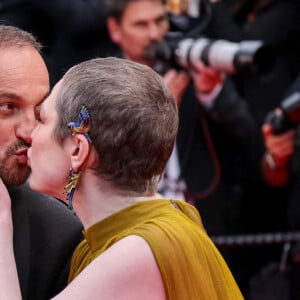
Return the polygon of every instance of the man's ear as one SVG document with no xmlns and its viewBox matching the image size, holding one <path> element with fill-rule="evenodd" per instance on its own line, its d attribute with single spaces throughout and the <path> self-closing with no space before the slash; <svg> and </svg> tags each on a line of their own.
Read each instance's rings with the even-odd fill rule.
<svg viewBox="0 0 300 300">
<path fill-rule="evenodd" d="M 115 43 L 119 45 L 121 37 L 120 27 L 119 24 L 116 19 L 112 17 L 108 17 L 107 22 L 107 27 L 111 40 Z"/>
<path fill-rule="evenodd" d="M 76 134 L 66 141 L 65 148 L 68 153 L 69 153 L 70 157 L 71 165 L 74 171 L 78 172 L 86 162 L 88 158 L 90 152 L 90 148 L 91 146 L 86 137 L 82 134 Z"/>
</svg>

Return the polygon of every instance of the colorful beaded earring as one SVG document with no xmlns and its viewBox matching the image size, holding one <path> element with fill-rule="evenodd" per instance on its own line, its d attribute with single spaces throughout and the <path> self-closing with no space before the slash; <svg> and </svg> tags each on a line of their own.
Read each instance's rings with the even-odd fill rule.
<svg viewBox="0 0 300 300">
<path fill-rule="evenodd" d="M 90 129 L 90 114 L 88 110 L 85 105 L 83 105 L 79 114 L 78 121 L 79 122 L 70 122 L 68 125 L 72 132 L 72 137 L 76 134 L 84 134 L 90 144 L 92 141 L 88 133 Z M 68 174 L 67 178 L 68 182 L 64 189 L 64 191 L 66 195 L 69 207 L 73 212 L 73 196 L 75 191 L 79 184 L 82 171 L 75 172 L 73 168 L 71 167 Z"/>
</svg>

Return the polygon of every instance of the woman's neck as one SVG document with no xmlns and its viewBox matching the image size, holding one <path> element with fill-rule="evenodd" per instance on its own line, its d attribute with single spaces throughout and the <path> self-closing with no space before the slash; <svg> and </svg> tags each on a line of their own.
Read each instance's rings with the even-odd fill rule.
<svg viewBox="0 0 300 300">
<path fill-rule="evenodd" d="M 135 195 L 130 195 L 130 192 L 116 190 L 112 185 L 112 184 L 106 181 L 98 182 L 100 181 L 95 182 L 89 181 L 89 185 L 85 185 L 83 182 L 77 191 L 75 191 L 73 204 L 75 212 L 81 221 L 85 229 L 119 211 L 137 202 L 151 200 L 160 199 L 164 198 L 160 194 L 154 193 L 150 195 L 144 194 Z"/>
</svg>

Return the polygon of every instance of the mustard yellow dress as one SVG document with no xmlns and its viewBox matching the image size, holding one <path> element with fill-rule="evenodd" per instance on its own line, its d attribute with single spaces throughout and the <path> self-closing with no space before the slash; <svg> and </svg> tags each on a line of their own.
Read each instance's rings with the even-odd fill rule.
<svg viewBox="0 0 300 300">
<path fill-rule="evenodd" d="M 119 240 L 129 235 L 138 235 L 145 239 L 150 246 L 158 264 L 165 287 L 168 300 L 215 300 L 219 299 L 230 300 L 244 299 L 231 273 L 222 257 L 211 240 L 205 232 L 198 211 L 192 206 L 182 201 L 164 200 L 158 200 L 138 202 L 120 211 L 97 223 L 84 232 L 85 238 L 77 247 L 73 255 L 69 277 L 69 283 L 94 259 Z"/>
</svg>

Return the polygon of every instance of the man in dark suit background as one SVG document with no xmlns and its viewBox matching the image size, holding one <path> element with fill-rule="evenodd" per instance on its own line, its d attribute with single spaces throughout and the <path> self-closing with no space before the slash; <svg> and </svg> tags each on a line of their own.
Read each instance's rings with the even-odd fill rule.
<svg viewBox="0 0 300 300">
<path fill-rule="evenodd" d="M 67 283 L 69 261 L 74 249 L 81 239 L 81 224 L 71 211 L 61 202 L 41 194 L 31 191 L 25 183 L 30 171 L 27 162 L 27 150 L 31 143 L 31 133 L 37 124 L 37 120 L 39 112 L 39 106 L 49 92 L 49 78 L 46 66 L 39 52 L 41 46 L 31 34 L 11 26 L 0 26 L 0 138 L 0 176 L 8 188 L 12 201 L 13 224 L 14 230 L 14 248 L 18 273 L 22 292 L 22 299 L 50 299 L 62 289 Z"/>
</svg>

